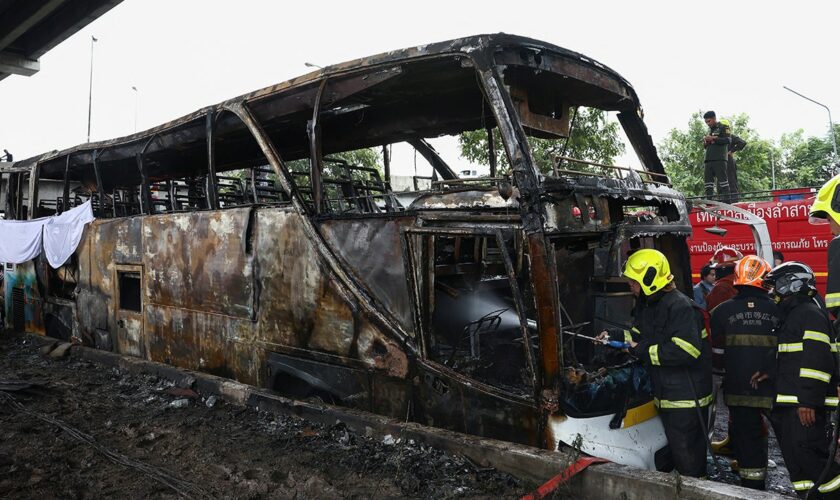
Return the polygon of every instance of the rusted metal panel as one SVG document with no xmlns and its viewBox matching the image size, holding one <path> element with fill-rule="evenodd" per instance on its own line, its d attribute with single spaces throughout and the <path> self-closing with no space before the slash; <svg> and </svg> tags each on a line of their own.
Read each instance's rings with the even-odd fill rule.
<svg viewBox="0 0 840 500">
<path fill-rule="evenodd" d="M 540 433 L 540 410 L 532 403 L 508 397 L 503 392 L 476 383 L 470 379 L 451 372 L 445 372 L 438 367 L 421 361 L 418 365 L 420 373 L 416 379 L 417 397 L 417 406 L 415 418 L 428 425 L 489 437 L 538 446 L 543 442 Z"/>
<path fill-rule="evenodd" d="M 110 331 L 114 335 L 116 325 L 114 316 L 115 308 L 114 300 L 116 288 L 115 277 L 116 256 L 126 257 L 125 263 L 138 263 L 137 255 L 130 255 L 142 246 L 139 244 L 140 233 L 136 219 L 119 219 L 115 220 L 97 220 L 90 224 L 77 252 L 79 259 L 79 283 L 77 289 L 77 313 L 81 337 L 89 344 L 93 346 L 96 330 Z M 117 253 L 118 246 L 122 249 Z"/>
<path fill-rule="evenodd" d="M 77 328 L 75 317 L 75 302 L 59 300 L 49 298 L 43 303 L 44 313 L 45 331 L 46 335 L 67 341 L 71 340 Z"/>
<path fill-rule="evenodd" d="M 143 218 L 144 251 L 143 262 L 147 269 L 146 293 L 150 303 L 165 305 L 244 318 L 252 318 L 254 297 L 252 255 L 249 230 L 251 208 L 159 215 Z"/>
<path fill-rule="evenodd" d="M 275 344 L 302 347 L 307 347 L 319 308 L 319 301 L 328 293 L 325 289 L 325 268 L 317 257 L 317 252 L 303 230 L 304 221 L 300 215 L 289 210 L 275 209 L 262 209 L 257 211 L 254 241 L 257 249 L 255 266 L 258 270 L 257 279 L 261 306 L 257 315 L 264 341 Z M 338 349 L 346 354 L 350 349 Z"/>
<path fill-rule="evenodd" d="M 149 347 L 149 359 L 165 363 L 214 374 L 257 385 L 263 381 L 262 362 L 264 358 L 255 342 L 251 340 L 254 326 L 250 320 L 186 309 L 153 304 L 145 306 L 144 318 L 145 328 L 144 334 L 147 338 Z"/>
<path fill-rule="evenodd" d="M 377 302 L 409 332 L 414 330 L 409 290 L 404 268 L 401 264 L 402 256 L 400 229 L 415 224 L 415 218 L 409 216 L 391 219 L 369 219 L 327 220 L 320 224 L 320 228 L 327 242 L 336 252 L 339 257 L 350 269 L 360 286 L 366 289 Z M 389 266 L 382 263 L 394 263 Z"/>
<path fill-rule="evenodd" d="M 398 379 L 407 377 L 410 365 L 402 346 L 375 327 L 326 269 L 314 244 L 303 230 L 304 217 L 286 208 L 259 208 L 252 216 L 250 208 L 124 219 L 94 223 L 78 252 L 80 258 L 79 323 L 91 344 L 97 330 L 111 331 L 117 351 L 259 384 L 265 383 L 264 364 L 265 352 L 277 345 L 334 356 L 338 363 L 356 362 L 375 373 Z M 142 275 L 142 314 L 126 310 L 120 299 L 119 277 L 128 271 Z M 406 393 L 396 399 L 406 402 Z"/>
<path fill-rule="evenodd" d="M 143 244 L 142 233 L 143 219 L 139 217 L 131 217 L 133 218 L 122 219 L 117 223 L 110 226 L 113 230 L 113 234 L 109 235 L 113 240 L 113 259 L 115 263 L 124 264 L 141 264 L 143 261 Z"/>
<path fill-rule="evenodd" d="M 408 372 L 408 361 L 402 347 L 369 320 L 352 297 L 328 271 L 320 256 L 317 248 L 304 232 L 305 219 L 300 214 L 284 209 L 259 209 L 257 213 L 254 239 L 259 296 L 258 329 L 257 338 L 266 343 L 301 348 L 359 360 L 370 368 L 382 371 L 394 377 L 405 377 Z"/>
</svg>

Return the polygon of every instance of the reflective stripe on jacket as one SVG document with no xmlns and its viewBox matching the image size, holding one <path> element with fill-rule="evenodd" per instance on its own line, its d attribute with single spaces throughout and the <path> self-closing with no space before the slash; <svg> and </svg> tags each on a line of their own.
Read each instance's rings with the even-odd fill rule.
<svg viewBox="0 0 840 500">
<path fill-rule="evenodd" d="M 696 407 L 695 398 L 703 407 L 711 402 L 712 382 L 709 344 L 702 335 L 701 321 L 688 297 L 675 289 L 660 291 L 649 297 L 638 299 L 634 312 L 633 329 L 626 332 L 639 344 L 630 351 L 650 368 L 654 396 L 662 410 Z M 612 335 L 626 337 L 623 330 Z"/>
<path fill-rule="evenodd" d="M 795 295 L 784 300 L 779 307 L 781 323 L 777 331 L 778 335 L 776 389 L 775 404 L 816 408 L 824 406 L 837 406 L 837 382 L 835 356 L 836 349 L 834 332 L 823 309 L 815 303 L 813 299 L 802 295 Z"/>
<path fill-rule="evenodd" d="M 750 384 L 750 377 L 757 372 L 769 373 L 774 369 L 778 341 L 774 330 L 778 324 L 777 306 L 765 291 L 754 287 L 741 286 L 737 296 L 721 304 L 713 310 L 711 322 L 711 334 L 714 342 L 725 344 L 725 355 L 724 398 L 727 405 L 766 408 L 771 408 L 774 401 L 775 392 L 772 380 L 761 382 L 755 390 Z"/>
</svg>

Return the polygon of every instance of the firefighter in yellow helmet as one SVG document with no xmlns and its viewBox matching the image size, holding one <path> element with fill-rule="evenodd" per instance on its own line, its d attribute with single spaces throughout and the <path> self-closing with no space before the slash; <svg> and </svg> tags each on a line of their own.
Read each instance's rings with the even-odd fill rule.
<svg viewBox="0 0 840 500">
<path fill-rule="evenodd" d="M 828 273 L 825 300 L 826 306 L 836 317 L 840 317 L 840 238 L 837 237 L 840 233 L 840 174 L 827 182 L 821 187 L 811 207 L 809 221 L 813 224 L 828 224 L 834 237 L 830 243 L 828 251 Z"/>
<path fill-rule="evenodd" d="M 614 330 L 602 332 L 600 338 L 610 337 L 614 340 L 624 340 L 631 344 L 629 352 L 643 362 L 650 371 L 654 397 L 657 404 L 676 469 L 683 475 L 697 477 L 706 476 L 706 461 L 707 439 L 704 435 L 704 425 L 698 417 L 698 404 L 703 418 L 708 422 L 708 412 L 712 397 L 712 377 L 708 342 L 702 338 L 700 321 L 689 298 L 675 288 L 667 259 L 660 251 L 652 249 L 640 249 L 629 256 L 623 271 L 636 298 L 632 330 L 627 331 Z"/>
</svg>

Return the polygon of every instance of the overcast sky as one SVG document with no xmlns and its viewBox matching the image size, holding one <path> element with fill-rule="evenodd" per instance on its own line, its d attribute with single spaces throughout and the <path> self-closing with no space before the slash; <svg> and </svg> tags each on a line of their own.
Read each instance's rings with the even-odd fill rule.
<svg viewBox="0 0 840 500">
<path fill-rule="evenodd" d="M 722 115 L 744 112 L 751 116 L 753 126 L 765 137 L 774 138 L 802 127 L 808 135 L 823 135 L 827 130 L 827 111 L 782 89 L 784 84 L 827 104 L 840 117 L 837 22 L 840 17 L 840 3 L 810 1 L 788 2 L 757 1 L 705 2 L 642 1 L 466 2 L 451 1 L 395 2 L 354 1 L 350 2 L 312 1 L 308 2 L 177 0 L 126 0 L 41 58 L 41 71 L 32 77 L 11 76 L 0 82 L 0 148 L 7 148 L 18 159 L 84 142 L 86 138 L 91 34 L 98 38 L 94 51 L 92 141 L 117 137 L 134 132 L 136 101 L 138 129 L 148 128 L 216 102 L 308 72 L 304 62 L 327 65 L 395 49 L 474 34 L 504 32 L 536 38 L 586 54 L 615 69 L 634 85 L 645 109 L 645 119 L 657 144 L 672 127 L 684 127 L 693 111 L 713 109 Z"/>
</svg>

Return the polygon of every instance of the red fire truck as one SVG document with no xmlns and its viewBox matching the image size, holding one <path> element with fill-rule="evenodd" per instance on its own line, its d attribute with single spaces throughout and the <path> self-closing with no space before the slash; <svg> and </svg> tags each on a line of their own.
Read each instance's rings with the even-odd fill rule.
<svg viewBox="0 0 840 500">
<path fill-rule="evenodd" d="M 816 188 L 799 188 L 787 190 L 776 190 L 768 193 L 764 199 L 754 195 L 755 201 L 744 201 L 733 205 L 763 219 L 766 223 L 773 250 L 782 252 L 785 261 L 795 260 L 807 264 L 814 270 L 819 291 L 824 295 L 827 275 L 827 250 L 832 237 L 828 225 L 812 225 L 808 223 L 809 210 L 816 192 Z M 746 254 L 756 254 L 753 232 L 748 224 L 724 220 L 724 218 L 744 219 L 736 211 L 723 208 L 718 211 L 720 218 L 712 212 L 694 209 L 691 215 L 693 234 L 688 242 L 694 279 L 699 281 L 699 272 L 719 247 L 727 245 L 735 248 Z"/>
</svg>

